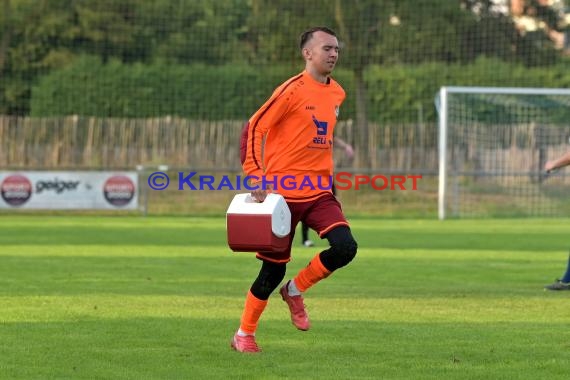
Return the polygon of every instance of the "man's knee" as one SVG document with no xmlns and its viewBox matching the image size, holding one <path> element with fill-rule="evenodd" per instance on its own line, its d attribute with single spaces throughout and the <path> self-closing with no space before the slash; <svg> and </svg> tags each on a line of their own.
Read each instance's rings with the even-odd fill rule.
<svg viewBox="0 0 570 380">
<path fill-rule="evenodd" d="M 347 265 L 353 260 L 356 255 L 358 247 L 357 242 L 352 237 L 338 241 L 332 242 L 331 246 L 328 250 L 324 251 L 320 254 L 321 261 L 326 268 L 331 272 Z"/>
<path fill-rule="evenodd" d="M 282 281 L 286 272 L 286 265 L 273 263 L 264 261 L 260 271 L 250 290 L 255 297 L 259 299 L 266 300 Z"/>
<path fill-rule="evenodd" d="M 349 239 L 351 240 L 346 240 L 341 242 L 333 248 L 337 253 L 340 259 L 342 266 L 346 265 L 352 261 L 356 255 L 358 246 L 356 241 L 353 239 Z"/>
</svg>

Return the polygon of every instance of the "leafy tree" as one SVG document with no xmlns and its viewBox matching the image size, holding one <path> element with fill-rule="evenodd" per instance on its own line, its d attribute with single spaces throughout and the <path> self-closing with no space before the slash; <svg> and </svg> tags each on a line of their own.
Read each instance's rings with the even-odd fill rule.
<svg viewBox="0 0 570 380">
<path fill-rule="evenodd" d="M 301 31 L 311 26 L 325 25 L 337 30 L 342 45 L 339 68 L 350 68 L 354 77 L 354 90 L 349 89 L 356 102 L 356 122 L 361 133 L 355 143 L 367 144 L 367 118 L 370 101 L 365 77 L 372 66 L 418 65 L 426 62 L 465 63 L 476 61 L 480 56 L 497 57 L 508 62 L 522 62 L 529 66 L 548 65 L 560 60 L 560 55 L 540 33 L 517 34 L 510 18 L 493 11 L 491 0 L 314 0 L 310 2 L 297 0 L 115 0 L 0 0 L 0 113 L 28 114 L 31 88 L 40 76 L 68 66 L 80 56 L 98 56 L 103 63 L 117 61 L 130 64 L 199 64 L 221 66 L 228 64 L 247 64 L 259 69 L 278 65 L 298 69 L 302 67 L 297 41 Z M 471 12 L 477 6 L 478 12 Z"/>
<path fill-rule="evenodd" d="M 7 50 L 11 39 L 11 25 L 10 21 L 11 19 L 11 7 L 10 0 L 2 0 L 1 7 L 2 11 L 3 11 L 0 15 L 0 26 L 2 34 L 0 40 L 0 75 L 1 75 L 6 59 Z"/>
<path fill-rule="evenodd" d="M 71 16 L 67 9 L 70 1 L 24 0 L 3 0 L 2 34 L 0 48 L 0 69 L 2 80 L 0 84 L 0 113 L 17 114 L 26 114 L 29 109 L 30 86 L 39 75 L 64 66 L 69 62 L 72 53 L 69 47 L 74 36 L 75 30 L 69 27 Z"/>
<path fill-rule="evenodd" d="M 459 57 L 459 41 L 456 26 L 464 17 L 457 4 L 447 1 L 430 0 L 416 1 L 381 0 L 359 0 L 349 1 L 335 0 L 334 18 L 344 44 L 344 64 L 349 66 L 354 73 L 356 104 L 357 145 L 364 146 L 368 143 L 368 96 L 365 78 L 367 68 L 374 64 L 395 65 L 406 63 L 418 63 L 434 61 L 456 61 Z M 366 166 L 367 157 L 359 157 Z"/>
<path fill-rule="evenodd" d="M 249 13 L 248 0 L 238 0 L 213 1 L 205 0 L 186 0 L 168 1 L 164 0 L 150 4 L 145 4 L 142 8 L 142 12 L 150 18 L 153 59 L 176 63 L 194 63 L 199 62 L 213 64 L 224 64 L 230 61 L 243 61 L 247 49 L 239 42 L 245 33 L 245 26 Z"/>
<path fill-rule="evenodd" d="M 96 1 L 72 0 L 1 0 L 0 31 L 0 74 L 3 80 L 0 84 L 0 113 L 27 114 L 29 110 L 30 89 L 41 75 L 68 65 L 81 55 L 99 56 L 104 63 L 115 59 L 126 63 L 151 62 L 224 64 L 248 59 L 248 47 L 242 40 L 250 10 L 247 0 L 228 0 L 220 1 L 198 0 L 100 0 Z"/>
<path fill-rule="evenodd" d="M 527 66 L 547 66 L 559 63 L 560 57 L 553 44 L 542 30 L 520 33 L 510 16 L 504 12 L 497 11 L 496 6 L 492 0 L 462 0 L 463 6 L 472 18 L 465 20 L 462 44 L 462 60 L 470 62 L 482 55 L 489 57 L 497 57 L 507 62 L 523 63 Z M 535 6 L 539 11 L 536 16 L 545 21 L 550 28 L 559 29 L 557 16 L 554 10 L 549 6 Z M 535 4 L 534 0 L 528 4 Z"/>
<path fill-rule="evenodd" d="M 79 31 L 76 47 L 79 51 L 100 56 L 105 63 L 111 58 L 117 58 L 124 62 L 132 62 L 143 61 L 148 58 L 149 52 L 148 41 L 151 36 L 145 26 L 152 23 L 152 19 L 145 20 L 140 11 L 143 1 L 139 0 L 99 0 L 95 1 L 72 1 L 71 11 L 73 15 L 75 26 Z"/>
</svg>

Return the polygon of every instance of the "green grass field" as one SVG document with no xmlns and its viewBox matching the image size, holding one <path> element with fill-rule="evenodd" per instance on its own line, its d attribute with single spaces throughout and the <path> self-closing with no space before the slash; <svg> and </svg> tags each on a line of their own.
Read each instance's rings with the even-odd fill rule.
<svg viewBox="0 0 570 380">
<path fill-rule="evenodd" d="M 545 292 L 542 287 L 562 274 L 566 266 L 570 241 L 568 219 L 447 221 L 354 219 L 350 222 L 361 249 L 353 262 L 307 292 L 305 301 L 312 320 L 312 330 L 300 333 L 291 325 L 285 304 L 274 294 L 262 318 L 257 336 L 264 353 L 257 355 L 238 354 L 229 349 L 229 340 L 237 328 L 246 291 L 257 274 L 259 263 L 250 253 L 233 253 L 226 247 L 224 218 L 201 218 L 58 216 L 2 216 L 0 225 L 0 379 L 270 379 L 274 378 L 363 379 L 567 379 L 570 366 L 569 292 Z M 318 251 L 296 245 L 286 278 L 295 274 Z"/>
</svg>

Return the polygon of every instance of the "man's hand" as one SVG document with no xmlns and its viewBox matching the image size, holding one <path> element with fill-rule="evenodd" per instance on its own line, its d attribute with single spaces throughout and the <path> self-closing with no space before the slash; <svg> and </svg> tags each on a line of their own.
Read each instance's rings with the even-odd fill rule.
<svg viewBox="0 0 570 380">
<path fill-rule="evenodd" d="M 555 160 L 551 160 L 546 163 L 544 169 L 547 173 L 549 173 L 554 170 L 558 168 L 555 166 L 556 162 Z"/>
<path fill-rule="evenodd" d="M 349 159 L 352 159 L 354 156 L 354 152 L 353 148 L 350 144 L 346 144 L 344 148 L 346 157 Z"/>
<path fill-rule="evenodd" d="M 262 202 L 266 199 L 267 195 L 273 191 L 270 190 L 272 190 L 270 186 L 267 186 L 267 189 L 262 189 L 260 188 L 252 191 L 251 194 L 251 195 L 256 201 L 261 203 Z"/>
</svg>

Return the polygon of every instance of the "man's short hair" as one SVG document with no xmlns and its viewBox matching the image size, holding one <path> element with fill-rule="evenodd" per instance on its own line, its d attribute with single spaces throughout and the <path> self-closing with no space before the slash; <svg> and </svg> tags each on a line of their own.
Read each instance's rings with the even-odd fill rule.
<svg viewBox="0 0 570 380">
<path fill-rule="evenodd" d="M 313 27 L 305 31 L 301 34 L 300 41 L 300 47 L 302 50 L 309 40 L 313 37 L 313 33 L 319 31 L 321 31 L 330 35 L 337 37 L 336 33 L 331 29 L 327 27 L 324 27 L 321 26 L 317 27 Z"/>
</svg>

